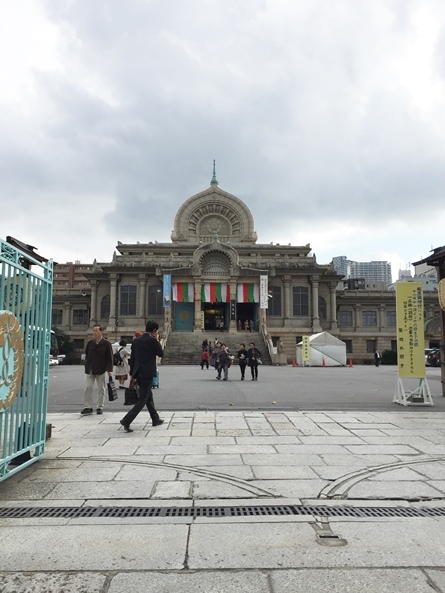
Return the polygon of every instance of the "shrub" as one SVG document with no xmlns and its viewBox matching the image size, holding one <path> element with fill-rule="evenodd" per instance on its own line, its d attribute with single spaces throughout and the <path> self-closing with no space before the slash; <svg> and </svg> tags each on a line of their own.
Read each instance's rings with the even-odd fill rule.
<svg viewBox="0 0 445 593">
<path fill-rule="evenodd" d="M 397 363 L 397 352 L 392 350 L 384 350 L 382 354 L 382 361 L 381 359 L 382 364 L 389 365 L 396 365 Z"/>
</svg>

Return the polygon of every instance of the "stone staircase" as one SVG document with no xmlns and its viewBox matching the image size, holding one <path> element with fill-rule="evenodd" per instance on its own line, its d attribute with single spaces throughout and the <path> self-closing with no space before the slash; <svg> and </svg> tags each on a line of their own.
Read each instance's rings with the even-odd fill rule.
<svg viewBox="0 0 445 593">
<path fill-rule="evenodd" d="M 162 363 L 164 365 L 200 365 L 203 339 L 207 338 L 212 347 L 216 336 L 223 343 L 227 345 L 232 355 L 236 355 L 241 342 L 245 343 L 247 350 L 249 342 L 253 341 L 261 353 L 263 364 L 268 365 L 273 364 L 266 346 L 259 332 L 251 332 L 237 331 L 231 332 L 225 331 L 223 332 L 171 332 L 168 338 Z M 237 364 L 237 358 L 233 362 Z"/>
</svg>

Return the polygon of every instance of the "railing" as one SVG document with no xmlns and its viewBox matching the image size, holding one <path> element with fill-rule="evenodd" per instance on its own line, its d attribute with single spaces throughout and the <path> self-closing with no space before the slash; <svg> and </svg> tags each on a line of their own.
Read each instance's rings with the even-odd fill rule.
<svg viewBox="0 0 445 593">
<path fill-rule="evenodd" d="M 10 244 L 0 240 L 0 481 L 36 461 L 43 455 L 45 447 L 49 365 L 51 335 L 50 331 L 53 271 L 53 262 L 38 261 Z M 32 265 L 37 272 L 29 270 Z"/>
<path fill-rule="evenodd" d="M 264 321 L 260 326 L 260 332 L 267 348 L 272 361 L 274 361 L 274 349 L 272 339 L 270 334 L 268 333 L 266 324 Z"/>
</svg>

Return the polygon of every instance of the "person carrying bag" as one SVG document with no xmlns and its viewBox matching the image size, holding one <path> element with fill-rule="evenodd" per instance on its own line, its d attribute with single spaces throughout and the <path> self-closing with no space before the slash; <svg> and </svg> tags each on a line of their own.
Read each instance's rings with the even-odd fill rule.
<svg viewBox="0 0 445 593">
<path fill-rule="evenodd" d="M 118 397 L 116 387 L 114 382 L 111 376 L 109 376 L 109 381 L 107 385 L 108 393 L 108 397 L 109 401 L 114 401 L 118 399 Z"/>
</svg>

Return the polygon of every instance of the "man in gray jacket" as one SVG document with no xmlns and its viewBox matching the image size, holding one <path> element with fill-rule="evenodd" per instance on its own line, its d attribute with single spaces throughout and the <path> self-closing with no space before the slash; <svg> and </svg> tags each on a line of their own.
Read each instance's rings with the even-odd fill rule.
<svg viewBox="0 0 445 593">
<path fill-rule="evenodd" d="M 103 330 L 100 325 L 94 325 L 93 330 L 93 339 L 88 342 L 86 347 L 85 370 L 86 375 L 84 397 L 84 408 L 81 412 L 81 415 L 93 414 L 93 390 L 94 382 L 97 381 L 98 393 L 97 414 L 102 414 L 104 406 L 107 374 L 112 377 L 113 363 L 113 358 L 112 347 L 109 341 L 104 338 L 102 334 Z"/>
<path fill-rule="evenodd" d="M 159 326 L 155 321 L 148 321 L 146 325 L 146 330 L 144 334 L 133 341 L 131 350 L 130 363 L 130 376 L 135 379 L 139 388 L 139 400 L 120 422 L 126 432 L 133 432 L 130 425 L 145 405 L 151 417 L 153 427 L 163 424 L 164 420 L 160 419 L 159 415 L 155 408 L 152 390 L 152 380 L 157 374 L 156 357 L 163 357 L 163 351 L 159 341 L 159 336 L 158 332 Z"/>
</svg>

